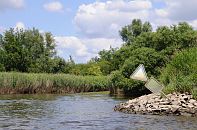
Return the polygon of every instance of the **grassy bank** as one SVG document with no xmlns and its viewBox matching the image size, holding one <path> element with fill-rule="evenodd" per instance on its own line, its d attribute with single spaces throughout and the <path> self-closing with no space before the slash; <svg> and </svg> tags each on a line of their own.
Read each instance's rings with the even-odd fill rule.
<svg viewBox="0 0 197 130">
<path fill-rule="evenodd" d="M 173 59 L 167 66 L 164 70 L 160 78 L 160 79 L 166 86 L 164 90 L 168 95 L 168 93 L 177 92 L 184 93 L 186 92 L 190 93 L 195 97 L 193 98 L 197 99 L 197 47 L 191 49 L 183 51 L 177 54 Z"/>
<path fill-rule="evenodd" d="M 109 77 L 103 76 L 78 76 L 62 74 L 40 74 L 28 73 L 24 73 L 8 72 L 10 73 L 5 72 L 1 72 L 0 75 L 0 94 L 10 94 L 19 93 L 23 94 L 26 93 L 30 94 L 35 93 L 69 93 L 88 92 L 92 92 L 108 90 L 109 85 L 108 78 Z"/>
</svg>

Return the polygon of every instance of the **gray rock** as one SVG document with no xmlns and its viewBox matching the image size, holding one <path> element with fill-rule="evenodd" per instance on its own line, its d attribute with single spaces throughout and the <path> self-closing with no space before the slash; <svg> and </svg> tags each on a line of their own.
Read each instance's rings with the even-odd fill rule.
<svg viewBox="0 0 197 130">
<path fill-rule="evenodd" d="M 180 105 L 184 108 L 188 107 L 187 106 L 187 105 L 183 103 Z"/>
<path fill-rule="evenodd" d="M 171 103 L 168 101 L 163 101 L 158 104 L 162 105 L 169 105 Z"/>
<path fill-rule="evenodd" d="M 171 102 L 173 106 L 174 105 L 181 105 L 181 102 L 176 100 Z"/>
<path fill-rule="evenodd" d="M 192 99 L 191 100 L 190 98 L 189 103 L 193 103 L 192 104 L 196 102 L 196 100 Z"/>
<path fill-rule="evenodd" d="M 171 111 L 174 113 L 181 107 L 177 105 L 172 105 L 171 107 Z"/>
<path fill-rule="evenodd" d="M 189 113 L 184 113 L 186 112 L 180 114 L 183 116 L 187 116 L 191 117 L 193 115 Z"/>
<path fill-rule="evenodd" d="M 184 99 L 186 101 L 190 98 L 187 96 L 183 96 L 182 99 Z"/>
<path fill-rule="evenodd" d="M 194 108 L 194 105 L 190 103 L 189 104 L 188 102 L 187 107 L 192 108 Z"/>
<path fill-rule="evenodd" d="M 161 95 L 156 94 L 152 94 L 141 96 L 141 97 L 130 100 L 125 103 L 121 103 L 121 104 L 115 106 L 114 110 L 117 111 L 126 112 L 124 113 L 128 113 L 151 114 L 161 115 L 166 114 L 164 115 L 172 114 L 176 115 L 193 116 L 197 116 L 197 101 L 193 99 L 192 100 L 192 95 L 186 94 L 182 94 L 172 93 L 174 94 L 169 94 L 167 95 L 168 99 L 163 97 L 162 99 Z"/>
</svg>

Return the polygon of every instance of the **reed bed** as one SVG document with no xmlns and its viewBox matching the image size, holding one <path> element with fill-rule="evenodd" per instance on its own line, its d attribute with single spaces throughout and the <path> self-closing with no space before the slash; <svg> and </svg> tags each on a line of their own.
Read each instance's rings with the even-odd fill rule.
<svg viewBox="0 0 197 130">
<path fill-rule="evenodd" d="M 28 94 L 35 93 L 70 93 L 89 92 L 104 91 L 109 89 L 109 80 L 107 76 L 79 76 L 63 74 L 43 74 L 39 73 L 39 74 L 32 73 L 28 73 L 8 72 L 1 72 L 0 75 L 0 94 L 6 94 L 23 93 L 21 94 L 28 93 Z"/>
</svg>

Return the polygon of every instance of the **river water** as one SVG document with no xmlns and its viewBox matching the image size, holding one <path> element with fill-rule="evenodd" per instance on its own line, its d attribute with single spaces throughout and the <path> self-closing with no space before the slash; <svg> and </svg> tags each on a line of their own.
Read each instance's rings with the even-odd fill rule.
<svg viewBox="0 0 197 130">
<path fill-rule="evenodd" d="M 108 96 L 108 93 L 90 93 L 88 94 L 60 95 L 16 95 L 0 96 L 0 130 L 87 130 L 130 130 L 134 129 L 139 130 L 178 130 L 182 129 L 197 130 L 197 118 L 186 117 L 166 116 L 140 115 L 130 114 L 126 114 L 118 112 L 113 112 L 113 107 L 117 104 L 126 100 L 127 99 L 122 99 Z"/>
</svg>

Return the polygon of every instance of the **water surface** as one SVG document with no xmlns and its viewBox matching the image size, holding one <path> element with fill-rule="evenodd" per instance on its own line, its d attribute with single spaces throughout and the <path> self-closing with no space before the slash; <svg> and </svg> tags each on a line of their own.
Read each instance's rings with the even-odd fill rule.
<svg viewBox="0 0 197 130">
<path fill-rule="evenodd" d="M 182 129 L 197 130 L 197 118 L 186 117 L 166 116 L 141 115 L 127 114 L 113 111 L 113 107 L 117 104 L 126 100 L 108 96 L 108 93 L 92 93 L 90 94 L 85 94 L 63 95 L 16 95 L 0 96 L 0 129 L 3 130 L 53 130 L 89 130 L 130 130 L 134 129 L 139 130 L 178 130 Z"/>
</svg>

